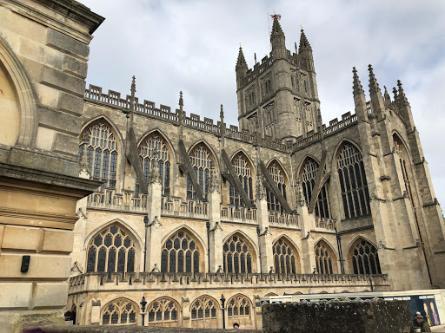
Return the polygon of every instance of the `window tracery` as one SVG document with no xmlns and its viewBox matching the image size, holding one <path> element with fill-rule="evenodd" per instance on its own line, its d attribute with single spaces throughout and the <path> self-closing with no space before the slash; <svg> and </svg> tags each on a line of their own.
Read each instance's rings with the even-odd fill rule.
<svg viewBox="0 0 445 333">
<path fill-rule="evenodd" d="M 279 190 L 286 200 L 286 179 L 285 174 L 281 167 L 277 161 L 273 161 L 268 167 L 268 171 L 271 175 L 272 179 L 276 184 Z M 268 208 L 269 211 L 282 212 L 283 208 L 282 208 L 280 203 L 273 192 L 266 188 L 266 192 Z"/>
<path fill-rule="evenodd" d="M 218 303 L 212 298 L 208 296 L 201 296 L 193 302 L 190 308 L 191 310 L 191 320 L 199 320 L 216 319 L 217 315 Z"/>
<path fill-rule="evenodd" d="M 250 301 L 246 296 L 242 295 L 235 295 L 228 301 L 227 305 L 228 317 L 243 317 L 250 316 L 251 312 L 251 305 Z"/>
<path fill-rule="evenodd" d="M 355 243 L 352 248 L 352 256 L 353 274 L 381 274 L 380 264 L 377 249 L 368 241 L 364 239 L 360 238 Z"/>
<path fill-rule="evenodd" d="M 252 169 L 249 162 L 247 158 L 244 154 L 240 152 L 232 159 L 232 165 L 234 169 L 235 173 L 239 178 L 239 180 L 247 196 L 251 200 L 253 200 L 253 190 Z M 235 187 L 230 183 L 230 204 L 238 207 L 242 205 L 241 197 Z"/>
<path fill-rule="evenodd" d="M 110 126 L 104 120 L 99 120 L 88 126 L 82 133 L 79 148 L 80 161 L 83 161 L 85 155 L 91 177 L 96 180 L 104 181 L 109 188 L 114 188 L 116 184 L 117 160 L 118 155 L 116 138 Z"/>
<path fill-rule="evenodd" d="M 87 253 L 87 272 L 134 272 L 135 268 L 135 262 L 136 248 L 135 243 L 131 236 L 117 223 L 113 223 L 99 232 L 91 239 Z"/>
<path fill-rule="evenodd" d="M 275 273 L 280 274 L 297 274 L 296 261 L 297 255 L 294 250 L 290 243 L 284 238 L 281 238 L 273 244 L 273 253 L 275 269 Z"/>
<path fill-rule="evenodd" d="M 212 155 L 209 149 L 202 143 L 200 143 L 191 151 L 190 156 L 191 163 L 196 175 L 198 183 L 201 188 L 205 200 L 207 200 L 208 191 L 210 182 L 211 174 L 213 167 L 213 162 Z M 196 193 L 193 186 L 190 176 L 187 176 L 187 199 L 192 200 L 196 200 Z"/>
<path fill-rule="evenodd" d="M 179 321 L 179 317 L 180 309 L 179 305 L 173 299 L 162 297 L 155 300 L 148 306 L 147 310 L 148 322 L 172 322 Z"/>
<path fill-rule="evenodd" d="M 173 273 L 180 272 L 195 273 L 200 271 L 199 267 L 200 263 L 200 254 L 196 242 L 186 230 L 182 229 L 173 234 L 164 244 L 162 250 L 161 267 L 161 271 Z"/>
<path fill-rule="evenodd" d="M 114 325 L 131 324 L 136 323 L 136 317 L 138 312 L 138 308 L 136 304 L 128 299 L 123 298 L 119 298 L 105 305 L 102 315 L 102 325 Z"/>
<path fill-rule="evenodd" d="M 234 234 L 225 242 L 223 246 L 224 260 L 224 271 L 227 273 L 252 273 L 252 267 L 253 255 L 246 240 L 242 236 L 238 234 Z"/>
<path fill-rule="evenodd" d="M 358 217 L 370 215 L 369 196 L 368 187 L 362 156 L 358 149 L 348 142 L 345 142 L 342 146 L 338 154 L 337 159 L 338 172 L 342 195 L 343 206 L 346 219 L 356 218 Z"/>
<path fill-rule="evenodd" d="M 335 262 L 335 258 L 330 247 L 325 241 L 322 240 L 317 243 L 315 247 L 316 263 L 316 269 L 318 274 L 334 274 L 335 270 L 334 268 Z"/>
</svg>

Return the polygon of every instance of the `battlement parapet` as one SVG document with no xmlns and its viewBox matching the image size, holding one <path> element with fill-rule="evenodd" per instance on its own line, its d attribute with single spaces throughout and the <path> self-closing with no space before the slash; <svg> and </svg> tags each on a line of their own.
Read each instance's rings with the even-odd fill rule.
<svg viewBox="0 0 445 333">
<path fill-rule="evenodd" d="M 213 119 L 205 117 L 202 120 L 199 114 L 190 113 L 184 117 L 184 126 L 203 131 L 219 136 L 223 135 L 228 138 L 252 144 L 256 143 L 263 147 L 281 151 L 288 152 L 288 147 L 280 142 L 275 141 L 270 138 L 260 138 L 246 130 L 240 131 L 238 127 L 233 125 L 225 126 L 221 126 L 220 120 L 215 124 Z M 131 96 L 127 95 L 123 98 L 121 93 L 111 90 L 108 93 L 104 93 L 101 87 L 90 84 L 84 95 L 85 99 L 92 102 L 102 104 L 127 111 L 131 108 Z M 154 102 L 145 99 L 141 104 L 136 96 L 135 99 L 135 112 L 149 117 L 166 121 L 179 126 L 179 110 L 177 109 L 173 113 L 170 107 L 161 104 L 157 108 Z"/>
<path fill-rule="evenodd" d="M 222 287 L 237 287 L 242 288 L 248 285 L 259 287 L 277 287 L 281 286 L 298 287 L 336 286 L 345 288 L 355 286 L 369 287 L 371 285 L 374 287 L 382 287 L 389 286 L 390 283 L 386 274 L 366 275 L 342 274 L 323 275 L 321 274 L 291 274 L 257 273 L 238 274 L 234 273 L 171 273 L 151 272 L 145 273 L 141 272 L 131 273 L 87 273 L 70 278 L 69 283 L 69 294 L 74 294 L 89 291 L 106 291 L 110 289 L 130 291 L 133 289 L 137 290 L 161 288 L 177 289 L 192 288 L 205 288 L 210 289 L 215 286 Z"/>
</svg>

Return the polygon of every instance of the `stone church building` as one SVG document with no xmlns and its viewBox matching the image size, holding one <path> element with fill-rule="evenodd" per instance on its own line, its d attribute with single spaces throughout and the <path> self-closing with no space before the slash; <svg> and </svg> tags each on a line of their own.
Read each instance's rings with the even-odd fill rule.
<svg viewBox="0 0 445 333">
<path fill-rule="evenodd" d="M 400 80 L 390 95 L 386 89 L 382 90 L 370 65 L 368 99 L 355 67 L 352 72 L 352 88 L 355 110 L 325 124 L 322 120 L 313 52 L 304 30 L 295 53 L 288 50 L 278 16 L 274 16 L 270 37 L 271 52 L 249 69 L 241 48 L 235 65 L 239 126 L 226 125 L 222 104 L 218 121 L 188 112 L 181 92 L 177 109 L 139 98 L 134 76 L 127 95 L 92 85 L 85 89 L 89 40 L 103 18 L 72 0 L 17 0 L 0 3 L 0 109 L 4 116 L 0 128 L 0 322 L 18 310 L 45 317 L 68 310 L 75 314 L 76 324 L 106 325 L 141 324 L 152 326 L 221 327 L 239 323 L 242 328 L 261 328 L 259 299 L 267 295 L 445 288 L 445 229 L 409 102 Z"/>
</svg>

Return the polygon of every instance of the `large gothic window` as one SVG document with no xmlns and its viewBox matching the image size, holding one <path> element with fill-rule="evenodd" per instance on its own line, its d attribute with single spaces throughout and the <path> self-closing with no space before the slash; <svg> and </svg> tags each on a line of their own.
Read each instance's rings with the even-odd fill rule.
<svg viewBox="0 0 445 333">
<path fill-rule="evenodd" d="M 304 164 L 300 174 L 300 180 L 302 185 L 303 193 L 306 203 L 309 204 L 312 198 L 312 194 L 315 186 L 315 181 L 319 167 L 318 163 L 311 158 L 307 158 Z M 318 195 L 317 200 L 315 207 L 315 215 L 327 219 L 331 218 L 328 196 L 327 183 L 325 183 L 321 189 Z"/>
<path fill-rule="evenodd" d="M 377 249 L 368 241 L 364 239 L 360 238 L 354 244 L 351 249 L 353 272 L 355 274 L 381 274 L 381 270 L 380 265 Z"/>
<path fill-rule="evenodd" d="M 268 171 L 271 175 L 272 179 L 276 184 L 279 190 L 286 200 L 286 178 L 285 174 L 283 170 L 277 161 L 273 161 L 268 167 Z M 268 209 L 270 211 L 281 212 L 282 210 L 281 204 L 274 194 L 274 193 L 270 191 L 266 188 L 267 199 Z"/>
<path fill-rule="evenodd" d="M 316 266 L 316 270 L 318 274 L 334 274 L 336 271 L 335 266 L 336 262 L 335 260 L 335 256 L 332 250 L 326 242 L 321 240 L 315 245 Z"/>
<path fill-rule="evenodd" d="M 102 312 L 102 325 L 115 325 L 132 324 L 136 323 L 136 318 L 139 314 L 138 307 L 135 303 L 127 299 L 123 298 L 118 298 L 105 306 Z"/>
<path fill-rule="evenodd" d="M 193 302 L 190 307 L 191 315 L 191 320 L 211 320 L 217 318 L 217 312 L 219 309 L 219 305 L 217 301 L 213 298 L 209 296 L 201 296 Z"/>
<path fill-rule="evenodd" d="M 161 272 L 168 272 L 172 273 L 181 272 L 194 273 L 199 272 L 200 260 L 200 253 L 196 242 L 188 232 L 182 229 L 173 234 L 164 244 L 162 249 L 161 268 Z"/>
<path fill-rule="evenodd" d="M 247 241 L 240 234 L 236 233 L 229 238 L 223 245 L 224 261 L 224 271 L 227 273 L 252 273 L 253 259 L 253 254 Z"/>
<path fill-rule="evenodd" d="M 117 160 L 117 144 L 115 136 L 110 126 L 104 120 L 100 120 L 93 123 L 86 128 L 81 135 L 80 145 L 79 147 L 80 161 L 84 160 L 84 155 L 86 155 L 89 171 L 93 179 L 104 181 L 107 187 L 114 188 L 116 184 Z"/>
<path fill-rule="evenodd" d="M 170 169 L 169 152 L 167 143 L 163 137 L 158 132 L 154 132 L 146 137 L 139 146 L 139 157 L 141 161 L 144 177 L 147 184 L 149 181 L 149 177 L 153 164 L 157 165 L 159 169 L 159 173 L 161 177 L 162 189 L 162 193 L 165 197 L 169 194 L 170 180 Z"/>
<path fill-rule="evenodd" d="M 342 195 L 343 206 L 346 219 L 356 218 L 362 216 L 370 215 L 369 197 L 368 188 L 362 156 L 358 149 L 349 142 L 345 142 L 340 149 L 337 158 L 337 162 L 338 172 Z"/>
<path fill-rule="evenodd" d="M 180 308 L 178 302 L 166 297 L 162 297 L 155 300 L 147 306 L 148 321 L 149 323 L 164 322 L 170 322 L 174 323 L 179 321 Z"/>
<path fill-rule="evenodd" d="M 201 143 L 194 147 L 190 154 L 190 158 L 192 166 L 196 174 L 197 179 L 198 183 L 201 188 L 205 200 L 207 200 L 207 196 L 211 177 L 211 173 L 213 168 L 213 162 L 212 155 L 210 151 L 205 144 Z M 187 176 L 187 199 L 192 200 L 196 200 L 196 191 L 194 190 L 192 182 L 190 176 Z"/>
<path fill-rule="evenodd" d="M 228 317 L 246 317 L 250 316 L 251 312 L 251 302 L 246 296 L 239 294 L 234 296 L 227 302 L 227 307 Z"/>
<path fill-rule="evenodd" d="M 298 257 L 289 241 L 282 237 L 274 243 L 273 248 L 273 253 L 275 269 L 275 273 L 280 274 L 297 274 L 296 262 Z"/>
<path fill-rule="evenodd" d="M 235 173 L 239 178 L 240 183 L 241 183 L 245 192 L 250 200 L 253 200 L 253 193 L 252 168 L 250 163 L 247 158 L 244 154 L 240 152 L 232 159 L 232 165 L 234 169 Z M 238 192 L 234 186 L 230 183 L 230 204 L 238 207 L 242 205 L 242 201 L 240 196 Z"/>
<path fill-rule="evenodd" d="M 91 239 L 87 253 L 87 272 L 134 272 L 135 268 L 135 242 L 125 230 L 117 223 L 113 223 L 99 232 Z"/>
</svg>

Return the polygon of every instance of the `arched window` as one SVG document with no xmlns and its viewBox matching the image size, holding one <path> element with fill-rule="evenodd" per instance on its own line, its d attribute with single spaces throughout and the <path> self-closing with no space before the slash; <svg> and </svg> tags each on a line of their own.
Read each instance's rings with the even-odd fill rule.
<svg viewBox="0 0 445 333">
<path fill-rule="evenodd" d="M 410 179 L 410 158 L 404 144 L 400 138 L 395 134 L 393 136 L 394 150 L 397 155 L 398 156 L 403 180 L 408 197 L 411 201 L 414 206 L 413 196 Z"/>
<path fill-rule="evenodd" d="M 217 312 L 219 309 L 219 305 L 217 301 L 213 298 L 208 296 L 201 296 L 195 300 L 192 304 L 190 308 L 191 314 L 191 320 L 211 320 L 217 318 Z"/>
<path fill-rule="evenodd" d="M 200 271 L 200 253 L 196 241 L 186 230 L 182 229 L 173 234 L 164 244 L 162 249 L 161 268 L 161 272 L 168 272 L 172 273 L 179 272 L 195 273 Z"/>
<path fill-rule="evenodd" d="M 201 143 L 194 147 L 190 154 L 190 160 L 196 174 L 197 180 L 200 186 L 203 193 L 204 199 L 207 200 L 207 196 L 214 162 L 213 163 L 212 155 L 210 151 L 205 144 Z M 187 176 L 187 199 L 192 200 L 196 200 L 196 193 L 193 186 L 190 176 Z"/>
<path fill-rule="evenodd" d="M 311 158 L 307 158 L 304 164 L 300 174 L 300 179 L 302 186 L 304 197 L 307 204 L 309 204 L 312 198 L 312 194 L 315 186 L 315 181 L 319 167 L 318 163 Z M 318 195 L 317 201 L 315 207 L 315 215 L 327 219 L 331 218 L 328 196 L 327 183 L 325 183 L 321 189 Z"/>
<path fill-rule="evenodd" d="M 316 265 L 316 269 L 319 274 L 334 274 L 336 270 L 335 267 L 335 256 L 332 250 L 329 246 L 325 241 L 322 240 L 317 243 L 315 247 Z"/>
<path fill-rule="evenodd" d="M 162 297 L 153 301 L 147 308 L 148 322 L 178 322 L 179 320 L 180 309 L 179 304 L 175 301 L 169 298 Z"/>
<path fill-rule="evenodd" d="M 79 148 L 80 160 L 82 161 L 85 154 L 86 154 L 89 171 L 92 178 L 97 180 L 104 181 L 107 187 L 114 188 L 116 184 L 117 158 L 117 145 L 115 136 L 109 124 L 102 120 L 99 120 L 89 125 L 82 133 Z"/>
<path fill-rule="evenodd" d="M 227 307 L 228 317 L 246 317 L 250 316 L 251 310 L 251 302 L 246 296 L 239 294 L 234 296 L 227 302 Z"/>
<path fill-rule="evenodd" d="M 353 272 L 355 274 L 381 274 L 381 270 L 379 260 L 377 249 L 368 241 L 364 239 L 360 238 L 354 244 L 351 249 Z"/>
<path fill-rule="evenodd" d="M 280 274 L 297 274 L 296 261 L 298 257 L 289 241 L 282 237 L 274 243 L 273 248 L 273 252 L 275 269 L 275 273 Z"/>
<path fill-rule="evenodd" d="M 369 198 L 368 187 L 363 163 L 361 154 L 355 146 L 348 142 L 345 142 L 341 147 L 338 154 L 337 159 L 338 172 L 342 195 L 343 206 L 346 219 L 355 218 L 368 215 L 370 214 Z"/>
<path fill-rule="evenodd" d="M 107 304 L 104 308 L 102 312 L 102 325 L 113 325 L 132 324 L 136 323 L 136 317 L 139 313 L 138 306 L 133 302 L 127 299 L 123 298 L 119 298 Z"/>
<path fill-rule="evenodd" d="M 247 241 L 240 234 L 236 233 L 229 238 L 223 245 L 224 261 L 224 271 L 227 273 L 252 273 L 253 254 Z"/>
<path fill-rule="evenodd" d="M 239 180 L 242 185 L 245 192 L 250 200 L 253 200 L 253 193 L 252 168 L 247 158 L 243 153 L 239 152 L 232 160 L 232 165 L 234 169 L 235 173 L 239 178 Z M 230 183 L 230 204 L 238 207 L 242 204 L 240 195 L 234 186 Z"/>
<path fill-rule="evenodd" d="M 134 272 L 135 268 L 135 242 L 125 230 L 117 223 L 113 223 L 95 235 L 91 240 L 88 248 L 87 257 L 87 272 Z"/>
<path fill-rule="evenodd" d="M 138 152 L 141 162 L 145 180 L 148 184 L 150 171 L 154 162 L 157 164 L 159 169 L 159 173 L 161 177 L 162 189 L 162 193 L 165 197 L 169 194 L 170 182 L 170 169 L 169 152 L 167 143 L 163 137 L 157 132 L 153 132 L 144 139 L 139 146 Z"/>
<path fill-rule="evenodd" d="M 286 200 L 286 178 L 285 174 L 283 170 L 277 161 L 273 161 L 268 167 L 268 171 L 275 182 L 279 190 L 282 194 Z M 266 188 L 268 210 L 272 211 L 281 212 L 282 208 L 280 203 L 274 194 Z"/>
</svg>

